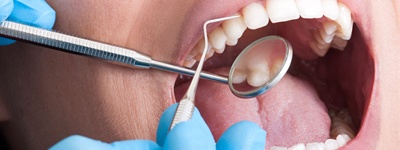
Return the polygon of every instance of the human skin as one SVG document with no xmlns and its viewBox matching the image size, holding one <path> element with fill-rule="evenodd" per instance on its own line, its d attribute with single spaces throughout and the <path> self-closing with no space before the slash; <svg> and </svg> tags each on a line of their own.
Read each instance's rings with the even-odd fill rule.
<svg viewBox="0 0 400 150">
<path fill-rule="evenodd" d="M 108 142 L 127 139 L 148 139 L 155 140 L 155 134 L 159 118 L 163 110 L 175 102 L 174 85 L 177 75 L 157 70 L 134 69 L 118 66 L 99 60 L 59 52 L 23 43 L 18 43 L 7 47 L 0 47 L 0 64 L 1 68 L 0 79 L 0 99 L 3 104 L 0 115 L 3 122 L 1 126 L 11 146 L 15 149 L 45 149 L 69 135 L 78 134 Z M 193 35 L 201 33 L 201 25 L 206 20 L 231 15 L 252 1 L 247 1 L 234 3 L 230 1 L 170 1 L 166 2 L 137 0 L 116 2 L 103 0 L 88 0 L 84 1 L 72 0 L 67 1 L 57 0 L 47 0 L 57 13 L 57 19 L 54 29 L 66 33 L 134 49 L 149 55 L 158 60 L 181 65 L 184 57 L 194 45 L 196 40 Z M 392 114 L 398 114 L 398 102 L 400 81 L 397 76 L 400 72 L 398 69 L 400 48 L 396 45 L 400 39 L 399 21 L 400 15 L 400 2 L 396 1 L 351 0 L 343 1 L 360 19 L 359 25 L 365 34 L 365 39 L 368 43 L 375 64 L 374 81 L 371 97 L 371 115 L 375 121 L 368 128 L 368 133 L 359 136 L 374 136 L 371 141 L 360 138 L 359 142 L 355 138 L 351 148 L 362 146 L 362 142 L 368 142 L 380 149 L 394 149 L 398 146 L 396 139 L 400 139 L 400 119 Z M 219 10 L 209 9 L 204 6 L 225 4 L 228 10 Z M 202 10 L 209 10 L 206 14 L 198 15 Z"/>
</svg>

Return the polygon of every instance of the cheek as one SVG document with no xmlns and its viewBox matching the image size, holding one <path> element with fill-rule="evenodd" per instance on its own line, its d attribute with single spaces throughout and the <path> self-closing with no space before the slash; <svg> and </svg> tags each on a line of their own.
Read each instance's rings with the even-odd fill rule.
<svg viewBox="0 0 400 150">
<path fill-rule="evenodd" d="M 174 63 L 179 55 L 178 48 L 180 47 L 179 43 L 182 39 L 182 24 L 188 19 L 185 14 L 190 10 L 191 2 L 173 1 L 167 3 L 163 3 L 152 1 L 117 1 L 119 2 L 102 0 L 98 1 L 92 1 L 88 0 L 84 1 L 73 0 L 67 1 L 54 1 L 49 0 L 48 2 L 57 13 L 56 23 L 54 29 L 61 32 L 112 44 L 137 50 L 145 54 L 149 55 L 158 60 Z"/>
<path fill-rule="evenodd" d="M 48 2 L 52 8 L 56 11 L 57 15 L 56 22 L 54 29 L 61 32 L 78 36 L 91 39 L 114 44 L 117 45 L 124 45 L 129 34 L 129 30 L 131 23 L 133 19 L 131 14 L 134 5 L 129 1 L 123 1 L 117 3 L 113 1 L 106 1 L 102 0 L 98 1 L 92 1 L 88 0 L 84 1 L 74 0 L 65 1 L 57 0 L 48 0 Z"/>
<path fill-rule="evenodd" d="M 28 141 L 23 145 L 46 148 L 65 137 L 74 134 L 80 134 L 107 142 L 130 139 L 149 139 L 154 140 L 159 117 L 165 108 L 171 104 L 173 99 L 168 88 L 158 88 L 162 87 L 173 87 L 173 83 L 168 83 L 170 75 L 153 70 L 141 70 L 122 67 L 107 63 L 100 60 L 83 57 L 27 45 L 20 44 L 7 49 L 0 49 L 0 64 L 4 70 L 0 76 L 7 79 L 2 86 L 6 87 L 5 96 L 11 113 L 12 119 L 5 131 L 19 131 L 10 133 L 15 141 Z M 39 136 L 43 138 L 34 138 Z"/>
</svg>

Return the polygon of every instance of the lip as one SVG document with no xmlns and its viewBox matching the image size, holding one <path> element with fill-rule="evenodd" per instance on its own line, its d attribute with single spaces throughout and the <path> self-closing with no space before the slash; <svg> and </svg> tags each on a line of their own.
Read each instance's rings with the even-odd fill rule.
<svg viewBox="0 0 400 150">
<path fill-rule="evenodd" d="M 229 0 L 216 1 L 210 0 L 204 1 L 196 1 L 195 8 L 187 15 L 184 27 L 182 30 L 183 40 L 178 48 L 180 53 L 176 63 L 182 64 L 185 58 L 193 47 L 199 41 L 203 34 L 202 27 L 203 23 L 207 20 L 232 15 L 237 12 L 242 8 L 252 2 L 256 2 L 257 0 L 244 1 L 238 0 L 233 1 Z M 378 81 L 375 77 L 378 75 L 374 68 L 370 72 L 372 79 L 366 79 L 369 85 L 362 90 L 366 93 L 360 93 L 363 97 L 364 105 L 360 107 L 358 112 L 351 111 L 353 116 L 357 114 L 362 116 L 359 130 L 356 137 L 344 147 L 341 149 L 355 149 L 360 146 L 365 147 L 365 146 L 372 147 L 376 145 L 379 133 L 379 129 L 380 127 L 378 123 L 380 114 L 379 109 L 380 99 L 375 97 L 379 94 L 376 88 L 376 84 Z M 369 45 L 371 40 L 370 35 L 371 24 L 369 21 L 368 17 L 371 16 L 369 9 L 370 7 L 369 3 L 359 0 L 337 0 L 347 5 L 352 12 L 353 20 L 359 31 L 363 41 Z M 371 55 L 373 50 L 370 45 L 365 47 L 366 52 L 366 56 L 373 60 L 371 62 L 367 67 L 376 68 L 375 56 Z M 207 28 L 210 32 L 220 24 L 216 23 Z M 356 43 L 355 41 L 350 43 Z"/>
</svg>

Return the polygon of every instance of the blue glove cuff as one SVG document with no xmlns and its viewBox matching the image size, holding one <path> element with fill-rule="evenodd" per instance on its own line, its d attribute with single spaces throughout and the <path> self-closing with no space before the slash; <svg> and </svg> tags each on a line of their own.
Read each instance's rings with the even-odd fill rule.
<svg viewBox="0 0 400 150">
<path fill-rule="evenodd" d="M 56 15 L 55 11 L 43 0 L 5 0 L 4 7 L 1 1 L 0 12 L 0 22 L 4 21 L 4 19 L 11 21 L 37 27 L 46 29 L 50 29 L 54 26 Z M 8 45 L 13 43 L 16 41 L 0 37 L 0 45 Z M 11 14 L 8 16 L 10 9 L 12 10 Z"/>
</svg>

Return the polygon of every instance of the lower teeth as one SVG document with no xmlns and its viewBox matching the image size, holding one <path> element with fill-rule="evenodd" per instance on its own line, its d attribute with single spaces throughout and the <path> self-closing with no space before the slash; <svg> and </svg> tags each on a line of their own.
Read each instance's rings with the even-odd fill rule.
<svg viewBox="0 0 400 150">
<path fill-rule="evenodd" d="M 345 145 L 349 141 L 354 138 L 355 134 L 354 129 L 353 130 L 354 125 L 350 116 L 348 113 L 347 109 L 343 109 L 342 111 L 336 112 L 332 110 L 329 110 L 329 115 L 331 119 L 330 139 L 328 139 L 324 142 L 316 142 L 304 144 L 305 143 L 300 143 L 293 146 L 289 148 L 283 147 L 274 146 L 269 149 L 272 150 L 330 150 L 337 149 Z"/>
<path fill-rule="evenodd" d="M 293 146 L 289 148 L 283 147 L 274 146 L 269 149 L 272 150 L 334 150 L 346 145 L 347 142 L 351 140 L 351 138 L 346 134 L 340 134 L 335 138 L 337 139 L 327 139 L 324 143 L 322 142 L 316 142 L 304 144 L 305 143 L 300 143 Z"/>
</svg>

